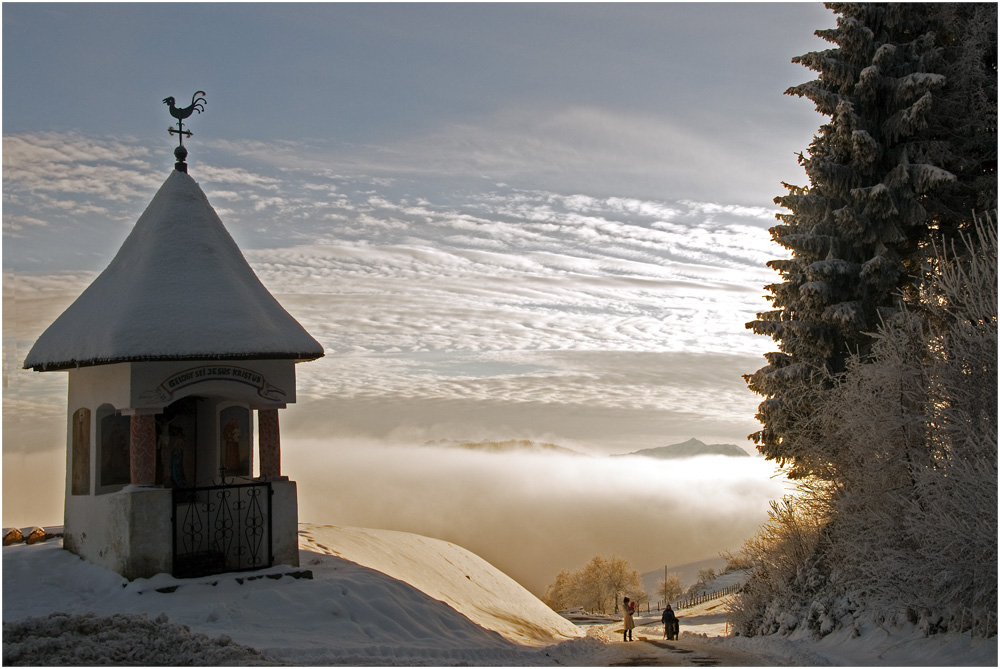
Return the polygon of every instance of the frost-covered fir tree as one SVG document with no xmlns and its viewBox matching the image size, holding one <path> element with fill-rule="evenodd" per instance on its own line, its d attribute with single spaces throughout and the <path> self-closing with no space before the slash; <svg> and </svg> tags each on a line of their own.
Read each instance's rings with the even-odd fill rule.
<svg viewBox="0 0 1000 669">
<path fill-rule="evenodd" d="M 811 429 L 815 400 L 853 353 L 865 358 L 871 350 L 871 331 L 917 296 L 919 278 L 932 258 L 931 243 L 937 236 L 951 238 L 971 224 L 973 208 L 996 208 L 996 5 L 884 4 L 827 4 L 838 15 L 836 28 L 816 32 L 836 47 L 793 59 L 819 74 L 817 79 L 789 89 L 787 94 L 808 98 L 828 119 L 800 159 L 809 179 L 808 188 L 785 184 L 788 192 L 774 201 L 787 210 L 771 230 L 773 239 L 792 253 L 790 258 L 770 262 L 782 280 L 767 287 L 772 307 L 746 326 L 777 341 L 780 350 L 766 355 L 767 365 L 746 378 L 750 388 L 764 397 L 757 416 L 763 428 L 752 436 L 762 454 L 790 467 L 789 476 L 835 477 L 837 448 Z"/>
<path fill-rule="evenodd" d="M 945 148 L 951 147 L 943 166 L 957 177 L 952 192 L 941 193 L 932 206 L 939 207 L 941 224 L 957 221 L 968 223 L 970 211 L 989 212 L 997 208 L 997 7 L 995 3 L 946 3 L 938 6 L 936 31 L 946 66 L 946 94 L 936 97 L 937 108 L 931 119 L 934 124 L 933 133 L 941 139 Z M 948 234 L 949 239 L 958 242 L 960 235 Z"/>
</svg>

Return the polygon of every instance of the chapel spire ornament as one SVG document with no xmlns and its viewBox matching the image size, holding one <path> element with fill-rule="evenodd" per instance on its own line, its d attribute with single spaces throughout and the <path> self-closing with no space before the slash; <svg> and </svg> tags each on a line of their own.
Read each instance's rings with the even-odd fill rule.
<svg viewBox="0 0 1000 669">
<path fill-rule="evenodd" d="M 187 166 L 185 161 L 188 153 L 183 144 L 183 138 L 193 136 L 191 130 L 184 130 L 183 121 L 196 112 L 200 113 L 204 111 L 204 106 L 207 102 L 203 96 L 207 94 L 203 91 L 196 91 L 192 97 L 192 102 L 189 106 L 182 108 L 176 108 L 174 97 L 167 97 L 162 102 L 168 105 L 171 116 L 177 119 L 177 129 L 172 126 L 168 127 L 168 132 L 171 136 L 175 134 L 179 135 L 179 146 L 173 151 L 177 161 L 174 168 L 178 171 L 187 173 Z"/>
</svg>

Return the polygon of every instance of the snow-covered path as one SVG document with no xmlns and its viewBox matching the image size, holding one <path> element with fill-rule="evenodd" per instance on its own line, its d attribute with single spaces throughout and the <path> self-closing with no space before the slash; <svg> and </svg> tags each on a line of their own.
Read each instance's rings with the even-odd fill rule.
<svg viewBox="0 0 1000 669">
<path fill-rule="evenodd" d="M 636 615 L 632 642 L 622 642 L 622 622 L 592 627 L 588 631 L 588 635 L 605 643 L 608 649 L 606 664 L 612 666 L 775 666 L 789 663 L 781 658 L 756 650 L 734 649 L 719 641 L 726 632 L 725 602 L 721 599 L 707 602 L 696 607 L 677 611 L 681 624 L 681 633 L 677 641 L 665 641 L 658 612 Z"/>
<path fill-rule="evenodd" d="M 617 626 L 614 640 L 606 640 L 606 648 L 601 666 L 776 666 L 786 663 L 760 653 L 743 650 L 735 650 L 720 644 L 712 643 L 709 638 L 683 633 L 678 641 L 666 641 L 657 635 L 647 635 L 640 629 L 633 642 L 625 643 L 620 640 Z"/>
</svg>

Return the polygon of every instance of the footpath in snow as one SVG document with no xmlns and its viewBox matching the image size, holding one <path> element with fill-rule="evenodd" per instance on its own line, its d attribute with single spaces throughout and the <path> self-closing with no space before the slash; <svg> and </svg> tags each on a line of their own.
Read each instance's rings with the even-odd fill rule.
<svg viewBox="0 0 1000 669">
<path fill-rule="evenodd" d="M 300 568 L 284 567 L 198 579 L 177 579 L 165 574 L 131 582 L 62 550 L 60 540 L 3 547 L 3 660 L 5 665 L 353 665 L 603 666 L 874 665 L 976 664 L 996 667 L 996 643 L 973 644 L 968 638 L 924 639 L 915 634 L 848 640 L 832 635 L 819 642 L 803 639 L 725 639 L 725 607 L 719 600 L 683 611 L 680 641 L 664 642 L 658 616 L 638 617 L 634 643 L 621 643 L 621 622 L 579 628 L 555 613 L 518 584 L 471 552 L 449 543 L 406 533 L 303 524 L 300 528 Z"/>
</svg>

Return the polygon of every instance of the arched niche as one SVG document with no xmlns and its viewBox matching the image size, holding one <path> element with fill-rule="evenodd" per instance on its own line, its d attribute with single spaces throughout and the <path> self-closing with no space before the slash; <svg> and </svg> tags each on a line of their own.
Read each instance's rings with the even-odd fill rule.
<svg viewBox="0 0 1000 669">
<path fill-rule="evenodd" d="M 219 438 L 219 466 L 225 468 L 226 476 L 251 478 L 253 474 L 253 433 L 252 412 L 246 404 L 234 402 L 222 402 L 217 407 L 217 427 Z"/>
<path fill-rule="evenodd" d="M 172 488 L 194 486 L 198 479 L 199 443 L 199 407 L 204 402 L 203 398 L 193 395 L 188 395 L 168 405 L 155 418 L 156 444 L 156 465 L 155 484 Z"/>
<path fill-rule="evenodd" d="M 131 482 L 129 438 L 130 432 L 130 416 L 123 415 L 110 404 L 102 404 L 97 408 L 96 425 L 96 478 L 95 493 L 100 494 L 115 492 Z"/>
<path fill-rule="evenodd" d="M 71 419 L 72 440 L 70 457 L 71 477 L 71 495 L 90 495 L 91 471 L 91 410 L 86 407 L 80 407 L 74 412 Z"/>
</svg>

